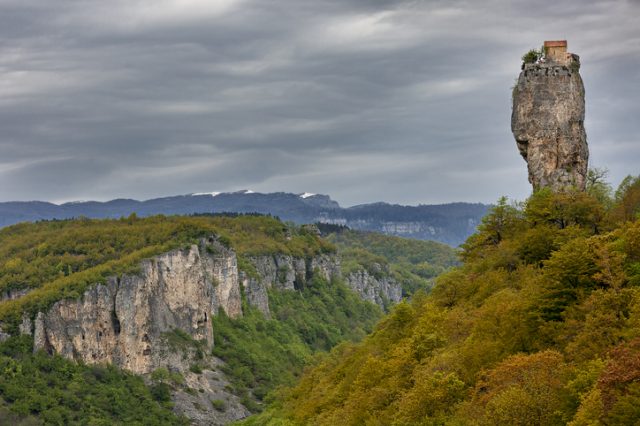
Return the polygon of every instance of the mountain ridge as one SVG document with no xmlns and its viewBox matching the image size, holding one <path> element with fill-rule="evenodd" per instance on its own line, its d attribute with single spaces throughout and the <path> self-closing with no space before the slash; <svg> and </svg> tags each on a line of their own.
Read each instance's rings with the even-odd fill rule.
<svg viewBox="0 0 640 426">
<path fill-rule="evenodd" d="M 435 240 L 454 246 L 461 244 L 474 230 L 490 206 L 484 204 L 459 202 L 446 204 L 409 206 L 379 202 L 343 207 L 328 195 L 305 193 L 296 194 L 284 192 L 265 193 L 243 190 L 234 192 L 196 193 L 140 200 L 122 198 L 106 201 L 75 201 L 58 204 L 41 201 L 18 201 L 0 202 L 0 227 L 8 226 L 16 223 L 42 220 L 67 219 L 85 216 L 91 218 L 119 218 L 135 213 L 139 216 L 148 216 L 160 214 L 171 215 L 184 215 L 208 213 L 256 213 L 272 215 L 297 224 L 320 222 L 347 226 L 353 229 L 371 231 L 423 240 Z"/>
</svg>

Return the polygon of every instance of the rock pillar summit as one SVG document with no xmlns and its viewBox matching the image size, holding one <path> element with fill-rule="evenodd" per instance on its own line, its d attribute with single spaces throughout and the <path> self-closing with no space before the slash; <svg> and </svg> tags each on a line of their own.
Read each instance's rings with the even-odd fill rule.
<svg viewBox="0 0 640 426">
<path fill-rule="evenodd" d="M 555 191 L 561 191 L 573 188 L 584 190 L 588 167 L 588 149 L 584 127 L 585 105 L 585 94 L 582 80 L 579 72 L 580 64 L 578 55 L 567 53 L 567 41 L 545 41 L 543 52 L 531 52 L 523 57 L 523 67 L 513 91 L 513 105 L 511 127 L 519 150 L 528 165 L 529 180 L 535 190 L 548 187 Z"/>
</svg>

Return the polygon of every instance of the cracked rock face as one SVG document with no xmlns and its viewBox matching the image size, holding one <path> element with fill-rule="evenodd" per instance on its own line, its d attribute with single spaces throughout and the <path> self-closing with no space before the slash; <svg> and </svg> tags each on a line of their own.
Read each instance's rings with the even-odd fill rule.
<svg viewBox="0 0 640 426">
<path fill-rule="evenodd" d="M 314 273 L 317 273 L 328 281 L 341 275 L 340 264 L 338 257 L 327 255 L 318 255 L 308 259 L 279 254 L 269 256 L 256 256 L 247 258 L 258 274 L 258 278 L 241 273 L 240 281 L 243 286 L 248 303 L 261 311 L 267 318 L 271 317 L 268 298 L 268 290 L 272 289 L 293 291 L 302 289 L 312 277 Z"/>
<path fill-rule="evenodd" d="M 391 303 L 394 304 L 402 301 L 402 286 L 394 278 L 390 276 L 388 269 L 385 269 L 383 275 L 378 277 L 364 269 L 350 273 L 346 278 L 346 282 L 362 299 L 376 304 L 383 308 Z M 383 271 L 382 265 L 373 264 Z"/>
<path fill-rule="evenodd" d="M 550 59 L 541 63 L 525 64 L 513 92 L 513 105 L 511 127 L 520 153 L 527 163 L 529 180 L 535 190 L 548 187 L 555 191 L 562 191 L 574 187 L 584 191 L 588 167 L 588 149 L 584 125 L 585 111 L 585 94 L 582 80 L 578 71 L 580 66 L 578 55 L 569 55 L 561 64 Z"/>
<path fill-rule="evenodd" d="M 329 279 L 340 274 L 339 262 L 334 256 L 321 255 L 306 259 L 283 255 L 250 258 L 258 273 L 258 277 L 252 278 L 238 271 L 236 254 L 212 238 L 183 250 L 175 250 L 142 262 L 140 274 L 108 278 L 106 283 L 92 286 L 79 298 L 58 301 L 46 312 L 39 312 L 32 324 L 30 318 L 25 317 L 20 328 L 21 334 L 33 334 L 35 351 L 41 349 L 89 364 L 96 363 L 109 363 L 138 374 L 147 374 L 160 367 L 169 366 L 166 334 L 176 330 L 184 331 L 191 339 L 204 342 L 207 349 L 212 349 L 214 338 L 211 317 L 223 309 L 232 319 L 243 315 L 240 285 L 244 286 L 248 302 L 269 317 L 268 288 L 291 291 L 302 288 L 315 272 Z"/>
<path fill-rule="evenodd" d="M 111 278 L 104 284 L 95 285 L 85 292 L 81 299 L 59 301 L 46 313 L 39 313 L 35 320 L 34 347 L 87 363 L 110 363 L 138 374 L 144 374 L 166 364 L 166 347 L 164 334 L 176 329 L 182 330 L 195 340 L 204 341 L 209 349 L 213 344 L 213 333 L 210 316 L 223 308 L 230 317 L 242 316 L 240 294 L 235 253 L 210 240 L 208 246 L 204 241 L 200 246 L 194 245 L 184 250 L 176 250 L 142 263 L 140 275 L 125 275 Z"/>
</svg>

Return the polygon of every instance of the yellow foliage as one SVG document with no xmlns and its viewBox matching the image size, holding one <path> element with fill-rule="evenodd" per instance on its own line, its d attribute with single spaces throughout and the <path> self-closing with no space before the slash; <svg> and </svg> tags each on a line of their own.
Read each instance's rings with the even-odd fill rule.
<svg viewBox="0 0 640 426">
<path fill-rule="evenodd" d="M 602 400 L 601 393 L 598 388 L 594 387 L 591 391 L 586 394 L 581 399 L 581 403 L 575 416 L 568 424 L 568 426 L 600 426 L 603 424 L 600 420 L 604 413 L 604 406 Z"/>
</svg>

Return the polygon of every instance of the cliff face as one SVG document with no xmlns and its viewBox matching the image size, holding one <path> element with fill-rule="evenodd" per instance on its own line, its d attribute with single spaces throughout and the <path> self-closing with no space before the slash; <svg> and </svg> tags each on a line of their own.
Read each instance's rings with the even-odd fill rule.
<svg viewBox="0 0 640 426">
<path fill-rule="evenodd" d="M 238 270 L 236 253 L 210 238 L 183 250 L 176 250 L 142 263 L 140 274 L 108 278 L 106 283 L 93 286 L 78 300 L 69 299 L 57 302 L 46 312 L 39 312 L 33 323 L 27 316 L 20 327 L 21 334 L 30 334 L 33 329 L 35 351 L 41 349 L 87 363 L 109 363 L 138 374 L 147 374 L 158 368 L 171 365 L 168 355 L 171 351 L 167 344 L 167 335 L 177 330 L 186 333 L 191 340 L 203 342 L 208 352 L 213 347 L 215 330 L 211 326 L 211 315 L 217 315 L 221 309 L 232 318 L 242 316 L 241 284 L 249 304 L 256 307 L 270 318 L 268 289 L 293 290 L 303 288 L 316 272 L 328 280 L 340 276 L 340 263 L 337 257 L 330 255 L 320 255 L 306 259 L 283 255 L 250 257 L 249 261 L 257 273 L 251 275 Z"/>
<path fill-rule="evenodd" d="M 270 318 L 270 313 L 268 301 L 268 289 L 291 290 L 299 289 L 305 286 L 314 273 L 318 273 L 329 282 L 332 278 L 341 276 L 339 258 L 329 255 L 320 255 L 307 259 L 278 254 L 271 256 L 256 256 L 248 259 L 257 273 L 257 277 L 241 273 L 241 280 L 248 303 L 257 308 L 266 316 Z"/>
<path fill-rule="evenodd" d="M 86 363 L 109 363 L 138 374 L 148 374 L 158 368 L 174 364 L 167 355 L 172 351 L 167 345 L 167 335 L 176 330 L 184 331 L 192 340 L 204 342 L 207 351 L 213 347 L 215 331 L 211 325 L 211 315 L 216 315 L 221 309 L 232 318 L 242 316 L 240 285 L 242 286 L 248 303 L 270 317 L 268 289 L 287 291 L 303 288 L 316 273 L 328 280 L 341 275 L 339 258 L 332 255 L 320 255 L 307 259 L 278 254 L 270 256 L 256 256 L 248 259 L 257 274 L 239 272 L 235 253 L 211 238 L 183 250 L 176 250 L 142 263 L 140 274 L 108 278 L 106 283 L 93 286 L 78 300 L 69 299 L 57 302 L 46 312 L 40 312 L 33 322 L 26 316 L 19 330 L 25 334 L 33 333 L 35 350 L 41 349 Z M 401 301 L 402 295 L 401 285 L 386 274 L 376 274 L 363 270 L 349 274 L 345 279 L 346 283 L 365 300 L 384 306 Z"/>
<path fill-rule="evenodd" d="M 144 374 L 166 364 L 166 334 L 178 329 L 187 333 L 192 339 L 204 342 L 209 349 L 213 344 L 213 332 L 209 315 L 223 308 L 230 317 L 242 316 L 235 252 L 225 248 L 212 239 L 184 250 L 176 250 L 142 263 L 140 274 L 110 278 L 106 284 L 97 285 L 88 290 L 80 300 L 63 300 L 56 303 L 47 313 L 39 313 L 35 321 L 34 340 L 35 349 L 42 349 L 88 363 L 110 363 L 139 374 Z"/>
<path fill-rule="evenodd" d="M 386 307 L 391 303 L 399 303 L 402 299 L 402 289 L 401 284 L 397 282 L 393 277 L 388 276 L 388 271 L 383 275 L 370 273 L 364 269 L 348 274 L 345 278 L 349 286 L 363 299 L 377 304 L 382 307 Z M 380 269 L 382 273 L 382 266 L 377 265 Z"/>
<path fill-rule="evenodd" d="M 519 150 L 528 165 L 529 180 L 535 190 L 546 187 L 559 191 L 574 187 L 584 190 L 588 166 L 588 149 L 584 127 L 585 107 L 585 94 L 582 80 L 579 71 L 580 64 L 578 55 L 567 54 L 566 58 L 561 61 L 550 58 L 543 62 L 525 64 L 513 91 L 512 130 Z"/>
</svg>

